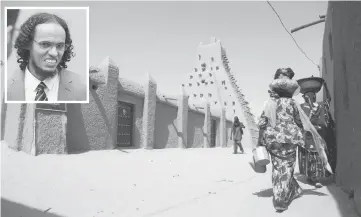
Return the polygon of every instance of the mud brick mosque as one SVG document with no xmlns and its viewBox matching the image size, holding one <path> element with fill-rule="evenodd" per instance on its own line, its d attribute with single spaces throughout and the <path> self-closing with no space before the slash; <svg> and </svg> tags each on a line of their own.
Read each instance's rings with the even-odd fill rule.
<svg viewBox="0 0 361 217">
<path fill-rule="evenodd" d="M 174 148 L 198 148 L 227 147 L 234 144 L 229 140 L 233 117 L 237 115 L 246 127 L 243 141 L 245 147 L 251 147 L 257 140 L 257 128 L 253 116 L 246 100 L 231 70 L 226 52 L 220 41 L 212 36 L 210 43 L 206 44 L 200 43 L 197 50 L 197 63 L 192 71 L 185 78 L 178 95 L 168 95 L 157 91 L 157 82 L 147 73 L 143 84 L 135 83 L 123 77 L 115 63 L 108 56 L 96 67 L 90 67 L 90 95 L 88 104 L 6 104 L 4 139 L 8 146 L 13 149 L 26 152 L 33 155 L 46 154 L 63 154 L 93 150 L 99 150 L 119 148 L 142 148 L 151 149 Z"/>
<path fill-rule="evenodd" d="M 230 68 L 227 55 L 219 40 L 212 38 L 210 44 L 198 46 L 197 63 L 180 86 L 179 95 L 171 96 L 158 92 L 156 83 L 148 73 L 144 84 L 139 84 L 129 81 L 120 74 L 117 66 L 110 58 L 106 58 L 97 66 L 90 69 L 90 104 L 37 105 L 33 104 L 7 104 L 3 138 L 9 147 L 35 155 L 50 153 L 64 154 L 80 151 L 122 148 L 146 148 L 151 149 L 168 148 L 225 147 L 233 145 L 229 138 L 233 116 L 237 115 L 247 128 L 244 137 L 244 145 L 249 147 L 254 144 L 257 137 L 257 129 L 254 122 L 254 118 Z M 336 123 L 335 129 L 337 148 L 336 184 L 346 190 L 353 201 L 359 214 L 361 213 L 361 144 L 361 102 L 360 98 L 361 90 L 361 66 L 360 62 L 361 50 L 361 4 L 357 2 L 341 2 L 329 1 L 323 38 L 321 65 L 321 75 L 327 83 L 332 100 L 330 104 L 331 114 Z M 323 99 L 327 96 L 324 91 L 319 94 Z"/>
</svg>

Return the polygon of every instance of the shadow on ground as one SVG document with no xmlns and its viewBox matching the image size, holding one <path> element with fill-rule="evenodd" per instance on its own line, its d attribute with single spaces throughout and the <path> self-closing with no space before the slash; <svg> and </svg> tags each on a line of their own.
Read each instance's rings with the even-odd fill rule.
<svg viewBox="0 0 361 217">
<path fill-rule="evenodd" d="M 317 188 L 313 189 L 304 189 L 304 195 L 328 196 L 332 196 L 336 202 L 339 210 L 340 216 L 345 217 L 361 217 L 361 215 L 357 213 L 356 209 L 356 205 L 352 197 L 352 193 L 349 194 L 344 191 L 339 187 L 334 184 L 331 184 L 329 179 L 321 182 L 329 192 L 330 193 L 329 195 L 324 193 L 318 192 L 317 193 Z M 269 189 L 265 189 L 258 192 L 253 193 L 253 195 L 263 198 L 272 197 L 273 193 L 272 188 L 267 188 Z M 305 178 L 300 176 L 296 176 L 298 181 L 307 184 L 307 182 Z"/>
<path fill-rule="evenodd" d="M 62 216 L 51 213 L 50 214 L 51 210 L 52 209 L 43 211 L 36 209 L 20 204 L 13 202 L 3 198 L 1 198 L 1 216 L 8 217 L 62 217 Z"/>
<path fill-rule="evenodd" d="M 272 197 L 273 195 L 273 193 L 272 188 L 268 188 L 270 189 L 265 189 L 261 191 L 253 193 L 253 195 L 255 195 L 259 197 Z M 315 191 L 316 189 L 316 188 L 314 189 L 304 189 L 303 191 L 303 195 L 309 195 L 324 196 L 328 196 L 327 194 Z"/>
<path fill-rule="evenodd" d="M 67 154 L 70 155 L 75 155 L 82 154 L 90 152 L 103 151 L 113 150 L 122 152 L 123 153 L 128 153 L 126 154 L 131 153 L 127 150 L 135 150 L 140 148 L 134 147 L 114 147 L 116 148 L 105 150 L 82 150 L 72 151 Z"/>
<path fill-rule="evenodd" d="M 357 217 L 357 216 L 361 217 L 361 213 L 357 214 L 356 207 L 356 205 L 353 199 L 353 196 L 351 192 L 346 192 L 344 191 L 339 187 L 335 185 L 334 185 L 327 186 L 327 187 L 330 193 L 337 203 L 338 207 L 338 209 L 342 217 Z"/>
<path fill-rule="evenodd" d="M 334 177 L 333 176 L 329 176 L 331 177 L 322 178 L 320 181 L 321 184 L 325 186 L 328 186 L 333 184 Z M 307 180 L 306 176 L 305 176 L 301 174 L 297 173 L 296 175 L 295 173 L 295 179 L 296 177 L 297 181 L 301 182 L 301 183 L 309 185 L 308 181 Z"/>
<path fill-rule="evenodd" d="M 357 215 L 356 206 L 356 205 L 352 197 L 353 197 L 352 191 L 348 192 L 343 190 L 338 186 L 334 185 L 335 179 L 336 178 L 332 175 L 319 181 L 327 188 L 330 193 L 330 197 L 331 195 L 337 203 L 339 212 L 342 217 L 361 217 L 361 213 Z M 296 180 L 305 184 L 308 184 L 306 177 L 300 174 L 295 174 Z"/>
</svg>

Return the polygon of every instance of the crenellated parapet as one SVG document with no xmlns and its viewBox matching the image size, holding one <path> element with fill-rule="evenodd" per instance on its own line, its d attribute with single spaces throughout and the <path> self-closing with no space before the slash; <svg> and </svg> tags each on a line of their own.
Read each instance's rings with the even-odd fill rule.
<svg viewBox="0 0 361 217">
<path fill-rule="evenodd" d="M 146 149 L 180 147 L 180 148 L 203 147 L 207 148 L 216 146 L 227 147 L 228 139 L 227 133 L 230 128 L 231 120 L 227 119 L 225 110 L 220 106 L 210 106 L 209 102 L 201 100 L 190 103 L 189 96 L 182 86 L 178 94 L 165 94 L 158 91 L 157 83 L 148 72 L 145 77 L 145 81 L 142 85 L 120 76 L 119 67 L 107 56 L 98 66 L 91 66 L 89 70 L 89 103 L 47 104 L 40 106 L 33 104 L 9 104 L 6 118 L 4 139 L 8 146 L 16 150 L 23 151 L 33 155 L 46 154 L 63 154 L 94 150 L 104 150 L 118 148 L 128 144 L 133 147 Z M 135 141 L 121 139 L 128 135 Z M 125 104 L 129 105 L 131 109 L 126 108 Z M 130 122 L 123 122 L 126 118 Z M 128 131 L 123 127 L 130 127 Z"/>
<path fill-rule="evenodd" d="M 144 98 L 145 94 L 144 90 L 144 86 L 128 79 L 124 78 L 119 78 L 119 88 L 118 92 L 124 92 L 130 95 L 132 95 L 140 98 Z M 178 101 L 179 95 L 166 94 L 158 90 L 157 89 L 156 98 L 157 102 L 159 102 L 164 103 L 173 107 L 177 107 L 178 105 Z M 196 112 L 196 113 L 205 114 L 204 109 L 204 105 L 203 105 L 200 100 L 198 103 L 189 103 L 188 106 L 189 111 Z M 218 106 L 211 106 L 210 108 L 211 116 L 214 118 L 220 118 L 221 116 L 221 110 L 220 105 L 216 105 Z M 188 98 L 190 97 L 186 91 L 185 92 L 183 86 L 179 87 L 184 91 Z M 227 121 L 232 121 L 231 119 L 227 119 Z"/>
</svg>

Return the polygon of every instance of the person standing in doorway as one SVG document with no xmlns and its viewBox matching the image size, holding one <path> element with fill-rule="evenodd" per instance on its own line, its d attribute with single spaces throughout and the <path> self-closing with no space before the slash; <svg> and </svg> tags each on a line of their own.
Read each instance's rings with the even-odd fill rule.
<svg viewBox="0 0 361 217">
<path fill-rule="evenodd" d="M 241 142 L 243 134 L 243 128 L 245 128 L 245 127 L 242 122 L 241 123 L 236 115 L 234 118 L 233 128 L 232 126 L 231 136 L 230 138 L 232 141 L 232 137 L 233 135 L 234 147 L 234 154 L 237 154 L 238 147 L 239 147 L 241 152 L 244 153 L 244 150 Z"/>
</svg>

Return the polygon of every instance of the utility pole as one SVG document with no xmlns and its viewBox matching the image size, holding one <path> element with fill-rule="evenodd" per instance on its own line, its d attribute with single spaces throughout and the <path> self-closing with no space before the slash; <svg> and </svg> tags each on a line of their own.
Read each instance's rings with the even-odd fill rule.
<svg viewBox="0 0 361 217">
<path fill-rule="evenodd" d="M 303 25 L 299 27 L 297 27 L 291 30 L 291 33 L 297 32 L 298 31 L 320 23 L 325 22 L 326 18 L 326 15 L 319 15 L 319 20 Z M 319 72 L 321 72 L 321 69 L 319 64 L 317 65 Z"/>
<path fill-rule="evenodd" d="M 291 33 L 293 33 L 302 29 L 307 28 L 309 27 L 320 23 L 325 22 L 326 16 L 324 15 L 319 15 L 319 17 L 320 19 L 316 21 L 309 23 L 293 29 L 292 28 Z"/>
</svg>

